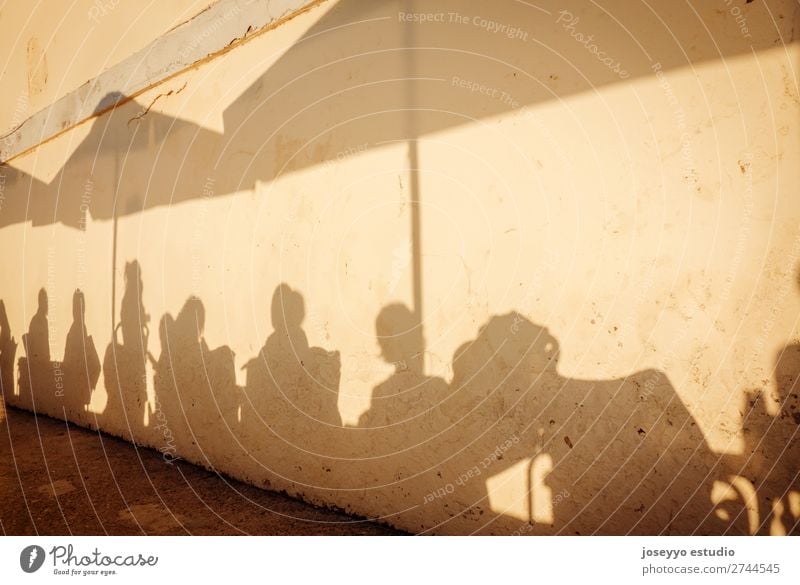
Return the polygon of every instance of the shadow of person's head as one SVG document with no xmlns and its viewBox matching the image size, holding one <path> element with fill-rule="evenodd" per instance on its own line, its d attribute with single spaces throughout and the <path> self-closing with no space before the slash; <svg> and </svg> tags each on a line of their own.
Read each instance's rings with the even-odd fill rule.
<svg viewBox="0 0 800 585">
<path fill-rule="evenodd" d="M 48 296 L 45 288 L 40 288 L 38 295 L 38 311 L 37 311 L 40 315 L 45 316 L 48 314 Z"/>
<path fill-rule="evenodd" d="M 535 324 L 517 312 L 512 312 L 505 315 L 493 317 L 485 327 L 485 335 L 497 358 L 508 368 L 530 367 L 537 371 L 549 368 L 556 368 L 559 356 L 559 343 L 546 327 Z"/>
<path fill-rule="evenodd" d="M 305 316 L 305 310 L 303 297 L 299 292 L 295 291 L 285 283 L 281 283 L 275 290 L 273 294 L 271 308 L 271 316 L 273 328 L 277 331 L 283 331 L 300 328 Z"/>
<path fill-rule="evenodd" d="M 126 286 L 126 291 L 134 289 L 140 292 L 142 283 L 140 266 L 137 260 L 132 260 L 134 261 L 126 262 L 124 275 Z"/>
<path fill-rule="evenodd" d="M 421 326 L 413 312 L 406 305 L 396 303 L 387 306 L 382 309 L 376 319 L 376 334 L 382 357 L 386 362 L 394 365 L 397 371 L 403 371 L 408 370 L 419 371 L 424 349 L 424 343 Z"/>
<path fill-rule="evenodd" d="M 453 382 L 456 387 L 467 383 L 481 373 L 488 375 L 499 371 L 526 375 L 532 373 L 557 368 L 559 353 L 559 343 L 546 327 L 535 324 L 517 312 L 512 312 L 504 315 L 494 316 L 481 328 L 477 338 L 460 346 L 455 352 L 453 360 Z"/>
<path fill-rule="evenodd" d="M 84 293 L 80 289 L 76 289 L 73 295 L 72 312 L 74 322 L 83 322 L 85 315 L 85 304 Z"/>
<path fill-rule="evenodd" d="M 191 337 L 201 337 L 203 332 L 205 321 L 205 309 L 203 304 L 199 297 L 191 296 L 187 300 L 176 317 L 174 326 L 179 335 L 185 335 Z"/>
</svg>

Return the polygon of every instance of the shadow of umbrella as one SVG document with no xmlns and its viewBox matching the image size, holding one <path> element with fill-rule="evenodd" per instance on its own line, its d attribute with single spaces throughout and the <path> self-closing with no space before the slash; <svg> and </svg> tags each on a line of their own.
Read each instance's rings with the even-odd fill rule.
<svg viewBox="0 0 800 585">
<path fill-rule="evenodd" d="M 215 186 L 218 192 L 235 192 L 292 172 L 342 158 L 346 155 L 400 142 L 407 143 L 410 186 L 413 287 L 413 311 L 422 326 L 421 197 L 417 175 L 420 165 L 417 141 L 423 137 L 465 124 L 473 124 L 538 103 L 545 103 L 663 71 L 771 46 L 776 27 L 789 34 L 791 22 L 773 23 L 768 12 L 751 6 L 743 7 L 752 25 L 766 20 L 763 31 L 745 36 L 733 26 L 730 15 L 705 6 L 688 12 L 668 2 L 636 6 L 622 0 L 615 0 L 602 7 L 579 4 L 482 3 L 442 0 L 434 4 L 405 0 L 382 0 L 366 3 L 355 0 L 339 0 L 224 111 L 225 138 L 213 167 L 222 180 Z"/>
<path fill-rule="evenodd" d="M 76 229 L 80 224 L 80 194 L 73 187 L 88 180 L 114 190 L 115 197 L 98 197 L 89 204 L 92 218 L 107 219 L 202 196 L 202 178 L 196 169 L 209 168 L 220 181 L 214 186 L 217 194 L 232 193 L 287 173 L 397 141 L 408 141 L 411 167 L 415 167 L 413 140 L 447 129 L 484 120 L 531 105 L 554 101 L 663 71 L 772 48 L 776 38 L 789 38 L 799 15 L 776 17 L 760 3 L 742 4 L 739 13 L 745 21 L 710 4 L 688 9 L 665 0 L 635 6 L 624 0 L 609 0 L 602 7 L 580 3 L 485 3 L 439 0 L 434 4 L 410 0 L 378 0 L 368 3 L 338 0 L 246 90 L 224 111 L 224 136 L 187 121 L 160 114 L 128 99 L 120 93 L 108 93 L 94 109 L 99 112 L 120 104 L 94 121 L 90 132 L 48 185 L 22 175 L 16 180 L 30 183 L 30 194 L 46 191 L 47 205 L 37 203 L 27 216 L 11 210 L 0 219 L 0 227 L 33 218 L 37 225 L 60 222 Z M 60 192 L 61 185 L 69 185 L 69 193 Z"/>
<path fill-rule="evenodd" d="M 531 105 L 548 102 L 676 68 L 773 47 L 776 35 L 788 35 L 793 27 L 790 18 L 773 22 L 770 15 L 755 4 L 742 7 L 752 28 L 764 21 L 765 26 L 746 37 L 732 26 L 731 16 L 707 5 L 690 11 L 665 1 L 635 7 L 623 0 L 607 1 L 602 8 L 578 3 L 483 3 L 448 0 L 426 3 L 413 0 L 378 0 L 368 3 L 351 0 L 338 0 L 247 89 L 224 112 L 225 141 L 215 166 L 235 170 L 236 182 L 226 192 L 337 158 L 356 149 L 375 148 L 395 139 L 408 141 L 465 124 L 470 124 Z"/>
<path fill-rule="evenodd" d="M 202 164 L 203 153 L 209 153 L 218 142 L 220 135 L 191 122 L 159 113 L 135 102 L 129 102 L 94 121 L 89 134 L 85 137 L 50 183 L 49 188 L 59 193 L 61 202 L 56 220 L 75 228 L 75 209 L 87 211 L 94 220 L 108 220 L 141 212 L 147 209 L 174 204 L 196 196 L 196 189 L 202 184 L 196 172 L 182 172 L 179 160 L 188 155 L 196 166 Z M 82 193 L 74 188 L 81 185 L 85 186 Z M 109 94 L 103 101 L 111 99 L 114 94 Z"/>
<path fill-rule="evenodd" d="M 2 197 L 0 207 L 0 229 L 12 225 L 29 221 L 35 226 L 44 225 L 54 223 L 53 211 L 56 207 L 51 203 L 44 205 L 30 205 L 35 201 L 41 201 L 43 197 L 48 197 L 47 184 L 17 168 L 7 165 L 0 165 L 0 193 Z"/>
<path fill-rule="evenodd" d="M 30 220 L 33 226 L 60 224 L 77 229 L 85 229 L 87 220 L 115 220 L 118 216 L 135 214 L 150 208 L 178 203 L 197 196 L 198 189 L 202 189 L 202 181 L 195 172 L 186 172 L 175 160 L 177 156 L 190 158 L 193 165 L 202 165 L 203 158 L 212 160 L 211 153 L 220 140 L 220 135 L 188 121 L 151 111 L 149 107 L 131 101 L 90 122 L 91 129 L 49 183 L 42 181 L 10 165 L 0 165 L 5 197 L 0 214 L 0 228 Z M 121 102 L 127 98 L 113 93 L 105 96 L 98 105 Z"/>
<path fill-rule="evenodd" d="M 118 217 L 136 214 L 155 207 L 172 205 L 195 197 L 202 188 L 202 178 L 197 172 L 185 172 L 176 158 L 191 155 L 192 165 L 201 165 L 205 154 L 208 159 L 221 136 L 193 123 L 156 112 L 135 102 L 129 102 L 94 121 L 90 131 L 67 160 L 59 172 L 47 186 L 39 189 L 50 195 L 32 204 L 36 207 L 57 201 L 55 209 L 50 210 L 53 220 L 81 230 L 90 215 L 93 220 L 113 220 L 112 275 L 116 274 Z M 116 292 L 115 281 L 112 277 L 112 327 L 115 323 Z M 118 94 L 109 94 L 100 102 L 123 101 L 124 97 Z"/>
</svg>

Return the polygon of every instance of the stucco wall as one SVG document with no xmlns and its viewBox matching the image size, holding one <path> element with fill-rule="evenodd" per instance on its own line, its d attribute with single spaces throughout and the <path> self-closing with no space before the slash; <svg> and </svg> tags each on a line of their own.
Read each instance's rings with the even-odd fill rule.
<svg viewBox="0 0 800 585">
<path fill-rule="evenodd" d="M 797 49 L 791 38 L 798 18 L 792 1 L 710 3 L 688 8 L 666 3 L 546 3 L 374 2 L 338 1 L 323 4 L 8 163 L 3 171 L 0 243 L 1 296 L 18 348 L 2 353 L 3 391 L 9 403 L 104 430 L 253 483 L 368 516 L 414 532 L 551 534 L 624 533 L 780 533 L 795 530 L 800 514 L 797 390 L 800 234 Z"/>
</svg>

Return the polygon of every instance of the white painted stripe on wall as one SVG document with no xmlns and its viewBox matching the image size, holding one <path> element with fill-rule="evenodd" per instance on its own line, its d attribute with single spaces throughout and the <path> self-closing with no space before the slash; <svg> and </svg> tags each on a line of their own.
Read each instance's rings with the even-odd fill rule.
<svg viewBox="0 0 800 585">
<path fill-rule="evenodd" d="M 160 37 L 141 50 L 30 117 L 8 133 L 0 137 L 0 163 L 5 163 L 79 124 L 135 97 L 150 88 L 205 60 L 220 54 L 294 16 L 301 11 L 324 0 L 220 0 L 203 12 Z"/>
</svg>

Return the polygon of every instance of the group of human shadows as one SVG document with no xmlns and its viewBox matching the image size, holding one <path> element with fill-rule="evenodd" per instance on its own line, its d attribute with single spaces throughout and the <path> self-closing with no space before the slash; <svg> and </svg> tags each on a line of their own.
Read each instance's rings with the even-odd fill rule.
<svg viewBox="0 0 800 585">
<path fill-rule="evenodd" d="M 741 411 L 746 446 L 740 456 L 712 454 L 699 428 L 664 374 L 653 369 L 610 380 L 578 380 L 558 374 L 559 343 L 549 332 L 516 312 L 492 317 L 473 340 L 462 345 L 452 359 L 452 382 L 423 374 L 424 343 L 414 313 L 402 304 L 387 305 L 376 318 L 376 334 L 383 358 L 395 371 L 373 390 L 371 405 L 355 426 L 343 426 L 337 405 L 341 367 L 340 352 L 309 346 L 303 327 L 304 297 L 283 283 L 274 292 L 271 310 L 273 330 L 258 355 L 246 363 L 246 387 L 237 386 L 233 351 L 226 346 L 210 350 L 203 337 L 205 310 L 200 298 L 190 297 L 175 318 L 166 313 L 158 325 L 162 355 L 151 355 L 140 267 L 135 261 L 127 263 L 120 318 L 101 363 L 84 321 L 86 297 L 80 290 L 73 295 L 73 318 L 61 363 L 50 361 L 46 290 L 40 290 L 38 308 L 23 339 L 26 357 L 19 359 L 19 395 L 50 404 L 43 394 L 59 397 L 61 416 L 159 449 L 168 460 L 180 457 L 267 487 L 278 477 L 309 490 L 336 490 L 341 499 L 373 499 L 374 507 L 414 509 L 421 529 L 459 519 L 459 531 L 474 524 L 476 530 L 506 532 L 518 521 L 530 533 L 797 533 L 800 520 L 798 374 L 800 370 L 800 346 L 788 346 L 776 365 L 779 415 L 769 415 L 758 392 L 745 393 Z M 521 464 L 528 483 L 527 519 L 507 516 L 493 505 L 486 480 Z M 11 337 L 4 306 L 0 300 L 0 369 L 3 392 L 12 387 L 16 341 Z M 88 409 L 102 370 L 108 399 L 103 413 L 95 414 Z M 147 395 L 148 363 L 154 376 L 155 408 Z M 545 519 L 532 517 L 544 499 Z"/>
</svg>

